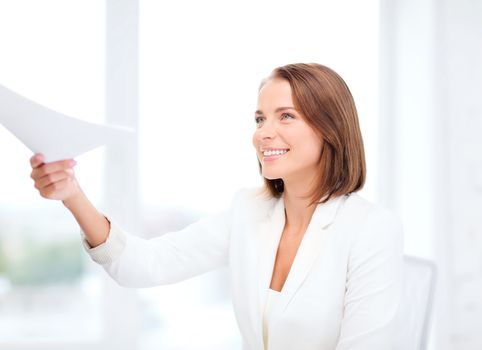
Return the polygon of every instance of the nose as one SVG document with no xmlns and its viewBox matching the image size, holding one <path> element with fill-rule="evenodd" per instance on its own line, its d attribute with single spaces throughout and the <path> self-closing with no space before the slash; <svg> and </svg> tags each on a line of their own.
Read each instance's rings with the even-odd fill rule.
<svg viewBox="0 0 482 350">
<path fill-rule="evenodd" d="M 256 135 L 259 140 L 263 140 L 269 138 L 273 138 L 276 134 L 276 128 L 274 124 L 268 121 L 265 121 L 256 131 Z"/>
</svg>

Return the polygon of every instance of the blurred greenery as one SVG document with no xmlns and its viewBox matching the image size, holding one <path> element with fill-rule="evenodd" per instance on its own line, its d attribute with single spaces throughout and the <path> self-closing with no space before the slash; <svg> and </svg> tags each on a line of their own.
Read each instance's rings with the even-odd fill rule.
<svg viewBox="0 0 482 350">
<path fill-rule="evenodd" d="M 53 284 L 63 282 L 70 282 L 79 278 L 83 274 L 82 249 L 78 240 L 74 239 L 55 242 L 42 241 L 26 238 L 22 242 L 22 254 L 15 254 L 5 251 L 6 245 L 0 241 L 0 274 L 9 279 L 12 285 L 38 285 Z"/>
<path fill-rule="evenodd" d="M 0 245 L 0 274 L 4 274 L 7 269 L 7 263 L 6 258 L 4 254 L 2 254 L 2 250 L 1 249 L 2 245 Z"/>
</svg>

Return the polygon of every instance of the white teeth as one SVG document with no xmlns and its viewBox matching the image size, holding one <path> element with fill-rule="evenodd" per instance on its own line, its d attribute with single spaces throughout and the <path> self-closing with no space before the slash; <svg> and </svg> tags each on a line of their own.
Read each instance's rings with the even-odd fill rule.
<svg viewBox="0 0 482 350">
<path fill-rule="evenodd" d="M 274 150 L 264 151 L 263 154 L 265 156 L 280 155 L 285 153 L 289 151 L 286 149 L 282 150 Z"/>
</svg>

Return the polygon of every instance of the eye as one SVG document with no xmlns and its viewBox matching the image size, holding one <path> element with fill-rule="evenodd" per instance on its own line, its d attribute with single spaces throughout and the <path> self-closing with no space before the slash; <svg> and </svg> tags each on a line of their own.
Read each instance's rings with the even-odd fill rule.
<svg viewBox="0 0 482 350">
<path fill-rule="evenodd" d="M 285 116 L 293 119 L 295 118 L 294 116 L 288 113 L 284 113 L 280 116 L 282 117 L 282 120 Z"/>
<path fill-rule="evenodd" d="M 255 117 L 255 123 L 258 125 L 261 121 L 263 118 L 264 117 Z"/>
</svg>

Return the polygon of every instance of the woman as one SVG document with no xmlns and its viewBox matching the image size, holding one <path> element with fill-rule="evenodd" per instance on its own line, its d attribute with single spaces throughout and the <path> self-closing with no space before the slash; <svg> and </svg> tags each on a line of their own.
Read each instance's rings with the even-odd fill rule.
<svg viewBox="0 0 482 350">
<path fill-rule="evenodd" d="M 43 164 L 40 154 L 31 158 L 32 176 L 41 195 L 46 198 L 61 200 L 78 221 L 86 251 L 123 287 L 148 287 L 178 282 L 229 263 L 233 306 L 246 350 L 306 350 L 391 349 L 396 315 L 401 293 L 402 239 L 401 224 L 392 213 L 361 198 L 356 192 L 363 187 L 365 179 L 365 164 L 363 144 L 354 101 L 346 84 L 333 70 L 318 64 L 290 64 L 276 69 L 262 83 L 259 90 L 253 141 L 265 187 L 241 189 L 235 194 L 229 209 L 196 222 L 177 232 L 172 232 L 150 240 L 143 240 L 122 230 L 112 218 L 97 211 L 83 193 L 74 176 L 72 160 Z"/>
</svg>

